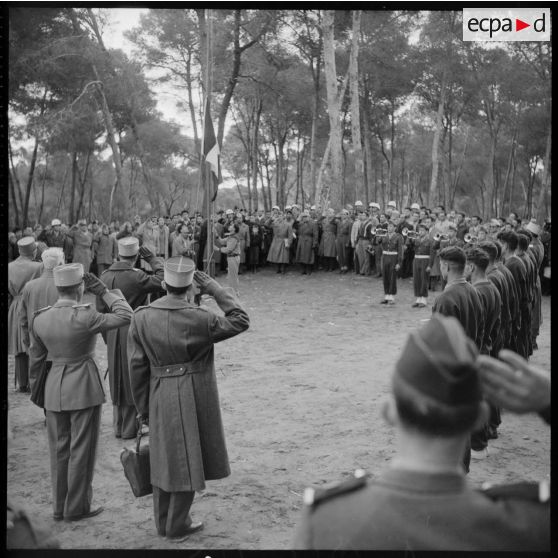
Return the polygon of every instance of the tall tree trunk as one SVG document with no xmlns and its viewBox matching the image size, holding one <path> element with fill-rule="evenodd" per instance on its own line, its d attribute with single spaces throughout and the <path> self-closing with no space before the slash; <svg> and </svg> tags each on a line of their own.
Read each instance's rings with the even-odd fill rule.
<svg viewBox="0 0 558 558">
<path fill-rule="evenodd" d="M 545 154 L 543 163 L 544 167 L 540 190 L 536 208 L 537 208 L 537 223 L 542 224 L 547 215 L 548 203 L 545 203 L 546 196 L 550 193 L 551 171 L 550 164 L 551 166 L 551 147 L 552 129 L 551 124 L 549 124 Z"/>
<path fill-rule="evenodd" d="M 8 176 L 9 184 L 9 192 L 11 196 L 12 202 L 12 206 L 14 211 L 15 217 L 15 222 L 13 223 L 15 226 L 19 226 L 20 220 L 18 205 L 16 197 L 14 182 L 11 171 Z M 11 210 L 10 213 L 11 215 Z"/>
<path fill-rule="evenodd" d="M 355 187 L 355 199 L 359 199 L 364 191 L 364 166 L 361 135 L 360 110 L 359 87 L 359 78 L 358 65 L 361 11 L 359 10 L 353 10 L 352 45 L 349 66 L 349 70 L 351 94 L 351 120 L 352 140 L 354 163 L 355 167 L 354 169 L 355 175 L 354 179 Z"/>
<path fill-rule="evenodd" d="M 37 222 L 40 223 L 42 222 L 42 217 L 44 206 L 45 190 L 45 186 L 48 169 L 48 155 L 45 159 L 45 168 L 42 181 L 41 182 L 41 199 L 39 207 L 37 214 Z"/>
<path fill-rule="evenodd" d="M 449 203 L 451 209 L 454 204 L 455 197 L 459 183 L 460 178 L 466 156 L 469 143 L 470 131 L 470 126 L 467 126 L 466 130 L 465 139 L 465 144 L 463 152 L 459 166 L 454 179 L 452 189 L 450 195 L 450 201 Z"/>
<path fill-rule="evenodd" d="M 14 165 L 12 148 L 10 139 L 8 136 L 8 148 L 10 167 L 9 180 L 10 190 L 12 194 L 13 204 L 16 216 L 15 226 L 20 226 L 20 208 L 23 208 L 23 198 L 21 188 L 21 186 L 17 172 L 16 166 Z"/>
<path fill-rule="evenodd" d="M 79 168 L 76 161 L 76 166 L 77 170 L 78 178 L 80 185 L 80 197 L 78 203 L 76 217 L 77 221 L 82 215 L 82 210 L 85 214 L 83 202 L 85 195 L 87 176 L 88 171 L 90 162 L 91 151 L 89 150 L 87 154 L 84 172 L 82 178 Z"/>
<path fill-rule="evenodd" d="M 438 183 L 439 152 L 440 144 L 440 139 L 443 123 L 443 117 L 446 95 L 447 69 L 444 67 L 440 89 L 440 95 L 436 120 L 436 124 L 432 147 L 432 170 L 430 187 L 428 193 L 427 200 L 427 204 L 429 207 L 437 203 Z"/>
<path fill-rule="evenodd" d="M 518 129 L 518 117 L 515 123 L 512 139 L 508 160 L 504 182 L 501 203 L 499 210 L 500 214 L 503 214 L 505 207 L 506 200 L 508 196 L 508 187 L 510 175 L 512 167 L 513 156 L 514 156 L 516 145 Z"/>
<path fill-rule="evenodd" d="M 340 188 L 342 180 L 342 137 L 338 88 L 335 58 L 334 27 L 335 10 L 325 10 L 323 20 L 324 53 L 325 73 L 328 110 L 330 129 L 331 157 L 331 165 L 332 175 L 330 180 L 329 197 L 330 204 L 335 208 L 339 208 L 342 202 Z"/>
<path fill-rule="evenodd" d="M 70 203 L 68 217 L 68 225 L 75 224 L 74 215 L 75 197 L 75 193 L 77 178 L 77 151 L 74 150 L 72 157 L 72 163 L 71 186 L 71 190 Z"/>
</svg>

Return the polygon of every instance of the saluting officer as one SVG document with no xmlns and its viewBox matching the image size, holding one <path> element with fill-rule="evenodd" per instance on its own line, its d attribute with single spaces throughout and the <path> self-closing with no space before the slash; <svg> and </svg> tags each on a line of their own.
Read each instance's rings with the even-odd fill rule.
<svg viewBox="0 0 558 558">
<path fill-rule="evenodd" d="M 455 318 L 434 315 L 427 325 L 410 335 L 395 368 L 392 383 L 392 394 L 384 407 L 384 419 L 396 428 L 397 452 L 389 467 L 374 480 L 368 480 L 361 470 L 347 482 L 327 489 L 307 489 L 302 517 L 297 528 L 294 549 L 377 550 L 393 550 L 411 552 L 423 550 L 459 551 L 550 551 L 550 489 L 548 483 L 500 486 L 478 491 L 469 486 L 461 465 L 462 453 L 471 432 L 487 415 L 486 403 L 482 401 L 476 348 Z"/>
<path fill-rule="evenodd" d="M 161 284 L 163 277 L 163 260 L 157 257 L 145 246 L 139 247 L 139 240 L 135 237 L 126 237 L 118 240 L 118 250 L 120 261 L 113 263 L 101 276 L 102 281 L 110 288 L 120 290 L 133 310 L 147 303 L 148 294 L 163 290 Z M 136 412 L 131 389 L 128 369 L 127 340 L 129 326 L 126 323 L 123 327 L 109 331 L 106 336 L 108 359 L 109 381 L 111 397 L 113 405 L 113 425 L 114 433 L 117 438 L 130 439 L 137 435 Z M 133 266 L 139 253 L 143 259 L 148 263 L 153 271 L 153 275 L 148 274 L 144 271 Z M 103 312 L 107 310 L 103 302 L 97 299 L 97 310 Z"/>
<path fill-rule="evenodd" d="M 30 371 L 32 377 L 37 377 L 47 358 L 53 363 L 46 379 L 44 398 L 50 454 L 53 500 L 54 520 L 76 521 L 99 514 L 104 508 L 91 508 L 93 477 L 97 443 L 100 429 L 101 411 L 105 396 L 99 371 L 94 359 L 97 335 L 129 323 L 133 311 L 118 290 L 110 292 L 104 284 L 91 273 L 84 274 L 83 265 L 78 262 L 54 267 L 54 281 L 59 293 L 58 301 L 51 307 L 43 308 L 36 313 L 30 328 Z M 80 304 L 85 287 L 101 298 L 110 310 L 110 314 L 99 313 L 89 304 Z"/>
<path fill-rule="evenodd" d="M 133 396 L 136 407 L 143 420 L 149 420 L 150 436 L 150 460 L 155 524 L 159 535 L 177 541 L 203 527 L 202 522 L 193 522 L 189 514 L 195 492 L 205 488 L 205 481 L 225 478 L 230 474 L 230 470 L 221 417 L 214 365 L 214 344 L 239 334 L 249 327 L 249 318 L 231 289 L 225 289 L 203 272 L 195 272 L 194 262 L 187 257 L 174 257 L 165 262 L 163 287 L 167 290 L 167 295 L 135 311 L 128 334 L 130 376 Z M 189 303 L 186 297 L 194 279 L 202 291 L 213 296 L 225 315 L 219 315 Z"/>
</svg>

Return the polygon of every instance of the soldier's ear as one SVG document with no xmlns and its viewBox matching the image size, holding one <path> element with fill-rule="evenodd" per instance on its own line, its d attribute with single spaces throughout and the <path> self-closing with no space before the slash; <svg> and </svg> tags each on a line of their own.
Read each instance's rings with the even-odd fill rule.
<svg viewBox="0 0 558 558">
<path fill-rule="evenodd" d="M 164 280 L 161 283 L 161 288 L 165 290 L 166 290 L 167 286 Z"/>
<path fill-rule="evenodd" d="M 399 419 L 395 402 L 393 396 L 389 396 L 386 400 L 383 401 L 381 410 L 382 416 L 387 423 L 391 426 L 395 426 L 399 423 Z"/>
</svg>

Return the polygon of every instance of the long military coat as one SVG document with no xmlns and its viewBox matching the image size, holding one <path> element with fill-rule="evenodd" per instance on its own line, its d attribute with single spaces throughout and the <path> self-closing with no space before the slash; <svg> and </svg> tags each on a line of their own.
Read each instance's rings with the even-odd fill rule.
<svg viewBox="0 0 558 558">
<path fill-rule="evenodd" d="M 337 222 L 335 218 L 326 217 L 322 224 L 322 237 L 320 243 L 320 247 L 319 254 L 324 257 L 329 257 L 336 258 L 337 256 L 336 244 Z"/>
<path fill-rule="evenodd" d="M 149 414 L 151 483 L 168 492 L 201 490 L 205 487 L 205 480 L 224 478 L 230 474 L 230 470 L 221 417 L 214 365 L 214 344 L 239 334 L 250 326 L 248 316 L 230 290 L 222 288 L 215 282 L 207 292 L 213 296 L 225 315 L 221 316 L 173 296 L 165 296 L 135 311 L 128 335 L 130 377 L 135 405 L 140 414 Z"/>
<path fill-rule="evenodd" d="M 290 246 L 293 236 L 293 230 L 291 225 L 286 220 L 280 219 L 270 223 L 265 224 L 272 227 L 273 231 L 273 239 L 268 254 L 267 261 L 274 263 L 289 263 L 289 248 L 286 244 L 287 242 Z"/>
<path fill-rule="evenodd" d="M 311 219 L 307 219 L 309 220 L 300 222 L 298 229 L 298 239 L 296 255 L 296 260 L 297 262 L 310 265 L 314 263 L 315 255 L 315 249 L 318 245 L 319 232 L 317 222 Z"/>
<path fill-rule="evenodd" d="M 116 262 L 100 276 L 109 289 L 119 289 L 123 294 L 133 310 L 146 304 L 148 293 L 160 291 L 164 272 L 164 264 L 161 258 L 154 257 L 149 260 L 150 264 L 154 270 L 154 275 L 150 275 L 139 269 L 135 268 L 127 261 Z M 128 331 L 129 327 L 127 323 L 123 327 L 109 331 L 106 336 L 109 376 L 109 382 L 111 398 L 114 405 L 134 405 L 129 379 L 127 347 Z M 107 312 L 106 306 L 97 298 L 97 309 L 102 312 Z"/>
<path fill-rule="evenodd" d="M 54 283 L 53 270 L 45 269 L 41 276 L 28 282 L 24 287 L 21 294 L 21 300 L 19 316 L 26 345 L 29 345 L 29 325 L 32 321 L 34 313 L 39 310 L 52 305 L 58 300 L 58 291 Z"/>
<path fill-rule="evenodd" d="M 74 246 L 73 251 L 73 263 L 82 263 L 85 272 L 88 272 L 91 264 L 92 258 L 93 236 L 88 232 L 83 232 L 80 230 L 71 230 L 68 235 L 72 238 Z"/>
<path fill-rule="evenodd" d="M 23 256 L 19 256 L 15 261 L 8 263 L 8 292 L 9 296 L 8 325 L 8 354 L 15 355 L 26 352 L 25 340 L 26 334 L 24 331 L 20 320 L 21 302 L 21 295 L 24 287 L 27 282 L 41 275 L 43 268 L 43 263 L 35 262 Z"/>
<path fill-rule="evenodd" d="M 72 411 L 100 405 L 105 401 L 105 397 L 101 378 L 94 357 L 97 335 L 129 323 L 132 315 L 132 310 L 119 291 L 115 290 L 104 295 L 103 299 L 113 313 L 107 314 L 99 313 L 89 304 L 78 304 L 70 300 L 60 300 L 34 317 L 30 330 L 30 376 L 36 378 L 41 371 L 41 367 L 47 359 L 53 362 L 46 380 L 44 409 L 51 411 Z"/>
</svg>

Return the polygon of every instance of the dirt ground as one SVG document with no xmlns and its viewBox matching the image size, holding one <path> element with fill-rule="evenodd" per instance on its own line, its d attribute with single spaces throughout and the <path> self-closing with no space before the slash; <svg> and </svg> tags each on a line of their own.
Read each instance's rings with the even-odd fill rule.
<svg viewBox="0 0 558 558">
<path fill-rule="evenodd" d="M 241 275 L 241 298 L 252 320 L 249 331 L 216 346 L 216 367 L 224 424 L 232 472 L 230 478 L 208 482 L 205 492 L 196 495 L 192 510 L 193 518 L 204 522 L 204 529 L 178 545 L 157 537 L 152 516 L 152 496 L 135 499 L 125 477 L 118 457 L 125 442 L 114 438 L 111 427 L 112 410 L 106 383 L 107 403 L 103 406 L 102 427 L 95 472 L 93 505 L 104 505 L 105 511 L 97 517 L 75 523 L 53 522 L 52 517 L 49 459 L 43 412 L 13 388 L 13 360 L 10 356 L 8 372 L 9 409 L 14 437 L 8 451 L 8 495 L 57 535 L 62 548 L 104 549 L 289 549 L 302 504 L 302 494 L 305 486 L 334 484 L 360 467 L 375 477 L 393 455 L 393 430 L 381 420 L 380 404 L 388 392 L 393 365 L 409 333 L 430 317 L 432 308 L 414 309 L 409 305 L 414 301 L 411 279 L 400 280 L 395 307 L 378 305 L 383 293 L 381 279 L 322 272 L 303 277 L 293 270 L 280 277 L 269 267 L 255 274 Z M 472 462 L 469 482 L 478 487 L 485 481 L 499 483 L 550 478 L 550 428 L 537 416 L 504 415 L 498 439 L 490 442 L 488 458 Z M 543 297 L 544 322 L 532 362 L 550 371 L 550 298 Z M 96 355 L 103 374 L 107 366 L 106 347 L 99 336 Z M 216 309 L 213 299 L 202 303 Z M 438 293 L 430 293 L 430 304 Z"/>
</svg>

